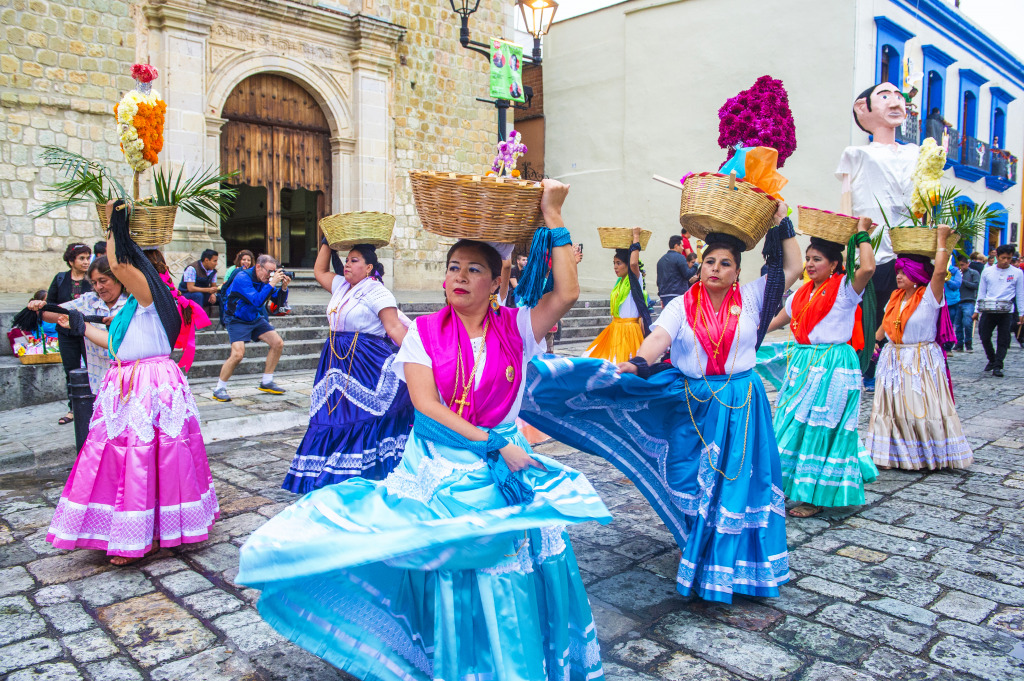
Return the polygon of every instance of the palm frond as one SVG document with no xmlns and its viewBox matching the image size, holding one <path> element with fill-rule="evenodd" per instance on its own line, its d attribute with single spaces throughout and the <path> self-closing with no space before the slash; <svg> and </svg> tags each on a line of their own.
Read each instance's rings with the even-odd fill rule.
<svg viewBox="0 0 1024 681">
<path fill-rule="evenodd" d="M 52 184 L 48 190 L 54 192 L 59 198 L 45 203 L 33 214 L 36 218 L 61 208 L 80 203 L 103 203 L 111 199 L 118 198 L 131 201 L 131 197 L 120 182 L 105 165 L 78 154 L 56 146 L 46 146 L 41 156 L 44 164 L 64 174 L 67 179 Z"/>
<path fill-rule="evenodd" d="M 231 212 L 238 190 L 224 185 L 238 175 L 238 171 L 223 174 L 210 167 L 189 176 L 184 176 L 184 169 L 180 168 L 176 173 L 159 167 L 154 174 L 154 185 L 155 193 L 153 205 L 176 205 L 183 211 L 215 227 L 219 218 L 227 217 Z"/>
</svg>

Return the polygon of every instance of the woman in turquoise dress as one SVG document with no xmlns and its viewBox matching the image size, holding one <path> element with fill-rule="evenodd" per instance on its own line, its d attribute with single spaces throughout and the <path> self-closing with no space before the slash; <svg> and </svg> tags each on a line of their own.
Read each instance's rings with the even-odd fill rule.
<svg viewBox="0 0 1024 681">
<path fill-rule="evenodd" d="M 859 254 L 859 264 L 850 273 L 844 270 L 843 244 L 812 237 L 806 252 L 806 271 L 809 279 L 791 296 L 770 326 L 770 331 L 789 326 L 795 342 L 772 344 L 759 348 L 757 372 L 778 390 L 773 422 L 780 451 L 785 497 L 802 503 L 789 511 L 790 516 L 803 518 L 813 516 L 824 508 L 865 504 L 864 485 L 877 477 L 877 470 L 858 433 L 862 381 L 859 354 L 865 348 L 865 337 L 872 338 L 874 329 L 863 329 L 861 303 L 876 267 L 868 233 L 860 230 L 847 245 Z M 847 266 L 853 268 L 853 257 L 847 257 Z"/>
<path fill-rule="evenodd" d="M 758 597 L 777 596 L 789 573 L 780 461 L 764 386 L 753 371 L 756 350 L 781 301 L 782 292 L 800 276 L 801 258 L 783 203 L 775 219 L 783 223 L 769 231 L 766 252 L 770 259 L 766 275 L 741 286 L 738 280 L 743 242 L 727 234 L 709 233 L 702 258 L 700 281 L 666 307 L 634 358 L 617 366 L 598 359 L 537 358 L 531 363 L 522 419 L 556 439 L 610 461 L 634 482 L 673 534 L 681 550 L 676 589 L 685 596 L 694 591 L 701 599 L 730 603 L 734 593 Z M 670 348 L 672 365 L 658 362 Z"/>
<path fill-rule="evenodd" d="M 496 250 L 481 242 L 461 240 L 449 251 L 445 287 L 448 304 L 437 313 L 418 318 L 406 336 L 394 366 L 407 385 L 417 415 L 400 464 L 383 482 L 354 478 L 311 492 L 255 532 L 242 549 L 238 582 L 263 590 L 258 607 L 265 620 L 284 636 L 357 678 L 390 681 L 492 679 L 496 681 L 579 680 L 604 678 L 594 622 L 565 526 L 591 520 L 609 523 L 610 513 L 582 474 L 534 453 L 514 425 L 525 386 L 525 364 L 541 351 L 545 332 L 574 304 L 579 290 L 572 248 L 559 211 L 569 187 L 546 179 L 542 204 L 549 233 L 554 288 L 533 307 L 505 308 L 497 304 L 501 262 Z"/>
</svg>

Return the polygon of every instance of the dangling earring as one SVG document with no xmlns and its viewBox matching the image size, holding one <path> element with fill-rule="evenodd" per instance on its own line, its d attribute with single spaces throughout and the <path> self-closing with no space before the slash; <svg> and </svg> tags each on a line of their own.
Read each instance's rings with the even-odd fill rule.
<svg viewBox="0 0 1024 681">
<path fill-rule="evenodd" d="M 500 306 L 497 294 L 491 294 L 489 299 L 490 309 L 497 315 L 499 311 Z"/>
</svg>

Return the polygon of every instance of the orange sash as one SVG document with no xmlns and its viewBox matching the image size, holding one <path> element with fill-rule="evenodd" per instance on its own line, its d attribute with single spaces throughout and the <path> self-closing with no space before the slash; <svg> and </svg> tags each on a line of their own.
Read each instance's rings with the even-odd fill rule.
<svg viewBox="0 0 1024 681">
<path fill-rule="evenodd" d="M 899 289 L 893 292 L 886 307 L 883 323 L 883 328 L 890 341 L 901 345 L 906 322 L 910 319 L 922 300 L 928 285 L 916 287 L 916 289 L 901 312 L 901 305 L 906 295 L 905 290 Z"/>
<path fill-rule="evenodd" d="M 818 292 L 810 299 L 814 286 L 813 282 L 807 281 L 793 296 L 791 329 L 796 340 L 801 344 L 810 344 L 809 334 L 816 326 L 831 310 L 846 277 L 846 274 L 833 274 L 820 288 Z M 861 308 L 858 304 L 855 314 L 855 322 L 851 338 L 848 342 L 855 350 L 860 351 L 864 346 Z"/>
</svg>

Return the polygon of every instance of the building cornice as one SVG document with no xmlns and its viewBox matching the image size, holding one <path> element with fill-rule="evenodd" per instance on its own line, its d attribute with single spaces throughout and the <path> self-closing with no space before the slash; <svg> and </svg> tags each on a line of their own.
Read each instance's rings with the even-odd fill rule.
<svg viewBox="0 0 1024 681">
<path fill-rule="evenodd" d="M 931 27 L 950 40 L 991 66 L 1019 87 L 1024 88 L 1024 62 L 973 24 L 964 14 L 941 0 L 889 0 L 895 5 L 911 16 Z"/>
</svg>

